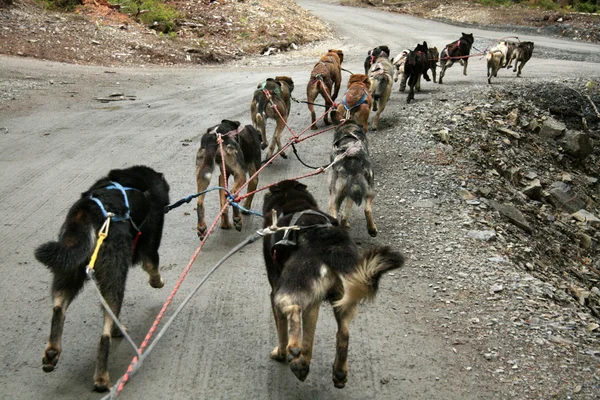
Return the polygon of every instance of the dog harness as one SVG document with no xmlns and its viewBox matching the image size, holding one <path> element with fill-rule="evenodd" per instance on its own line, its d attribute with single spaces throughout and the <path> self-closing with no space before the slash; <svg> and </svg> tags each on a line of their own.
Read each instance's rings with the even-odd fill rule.
<svg viewBox="0 0 600 400">
<path fill-rule="evenodd" d="M 347 94 L 348 90 L 346 91 L 342 100 L 342 104 L 344 107 L 346 111 L 346 119 L 349 119 L 351 110 L 361 105 L 366 102 L 367 96 L 367 92 L 364 88 L 363 91 L 363 95 L 359 101 L 356 104 L 349 108 L 347 104 Z"/>
<path fill-rule="evenodd" d="M 124 201 L 126 209 L 125 213 L 121 215 L 115 215 L 111 217 L 111 220 L 116 222 L 129 220 L 133 227 L 137 232 L 133 242 L 133 251 L 135 251 L 139 238 L 142 233 L 140 229 L 146 221 L 146 217 L 138 227 L 135 223 L 131 217 L 129 203 L 126 191 L 137 191 L 146 195 L 145 193 L 140 190 L 136 188 L 130 187 L 125 187 L 120 184 L 116 182 L 111 181 L 111 185 L 105 187 L 102 189 L 113 190 L 119 190 L 123 196 Z M 99 207 L 103 214 L 106 219 L 109 215 L 100 199 L 94 197 L 90 194 L 89 198 L 95 202 Z"/>
<path fill-rule="evenodd" d="M 281 87 L 277 87 L 277 88 L 273 90 L 269 90 L 269 91 L 278 96 L 282 95 L 281 94 Z M 264 81 L 261 86 L 260 89 L 262 90 L 266 90 L 267 81 Z"/>
<path fill-rule="evenodd" d="M 289 224 L 289 226 L 294 226 L 297 222 L 303 215 L 308 214 L 320 216 L 324 218 L 326 222 L 324 224 L 320 224 L 305 226 L 300 227 L 300 229 L 321 228 L 325 228 L 333 226 L 327 215 L 319 211 L 308 209 L 293 214 Z M 291 231 L 293 230 L 289 229 L 285 231 L 283 237 L 279 241 L 275 242 L 275 235 L 271 235 L 272 251 L 272 257 L 274 262 L 278 264 L 277 255 L 277 249 L 283 247 L 292 247 L 297 246 L 297 237 L 290 238 Z"/>
</svg>

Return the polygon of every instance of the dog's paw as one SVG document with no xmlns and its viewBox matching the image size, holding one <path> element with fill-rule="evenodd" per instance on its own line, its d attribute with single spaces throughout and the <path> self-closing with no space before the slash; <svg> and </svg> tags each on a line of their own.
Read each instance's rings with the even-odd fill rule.
<svg viewBox="0 0 600 400">
<path fill-rule="evenodd" d="M 241 231 L 242 229 L 242 219 L 240 218 L 233 218 L 233 222 L 234 226 L 237 231 Z"/>
<path fill-rule="evenodd" d="M 292 359 L 289 363 L 290 369 L 294 374 L 300 381 L 305 381 L 310 371 L 310 367 L 302 355 Z M 293 354 L 289 354 L 288 358 Z"/>
<path fill-rule="evenodd" d="M 287 159 L 288 157 L 286 153 L 285 152 L 281 152 L 280 154 L 283 159 Z"/>
<path fill-rule="evenodd" d="M 207 227 L 205 226 L 202 227 L 198 226 L 197 229 L 197 234 L 200 240 L 201 240 L 205 237 L 207 229 Z"/>
<path fill-rule="evenodd" d="M 347 381 L 347 372 L 342 370 L 338 370 L 338 371 L 334 370 L 333 375 L 333 379 L 334 385 L 335 387 L 340 389 L 344 388 Z"/>
<path fill-rule="evenodd" d="M 111 337 L 114 338 L 123 338 L 124 336 L 123 332 L 115 325 L 114 324 L 111 330 Z M 127 333 L 128 329 L 124 326 L 123 327 Z"/>
<path fill-rule="evenodd" d="M 164 287 L 164 281 L 162 277 L 161 276 L 157 276 L 155 277 L 151 277 L 149 280 L 149 285 L 153 288 L 159 288 L 157 289 Z"/>
<path fill-rule="evenodd" d="M 279 347 L 275 347 L 270 353 L 270 358 L 276 361 L 282 362 L 286 360 L 286 354 L 285 350 L 281 352 Z"/>
<path fill-rule="evenodd" d="M 311 126 L 311 130 L 317 130 L 318 128 L 316 124 L 314 124 Z"/>
<path fill-rule="evenodd" d="M 232 228 L 232 226 L 230 222 L 222 222 L 220 226 L 221 230 L 222 229 L 228 230 Z"/>
<path fill-rule="evenodd" d="M 58 362 L 60 354 L 60 350 L 53 347 L 49 346 L 45 351 L 42 362 L 43 364 L 43 368 L 44 372 L 50 372 L 54 371 L 55 367 Z"/>
<path fill-rule="evenodd" d="M 110 379 L 109 381 L 108 373 L 107 373 L 95 378 L 94 387 L 94 391 L 102 393 L 107 391 L 110 390 L 111 385 L 110 384 Z"/>
<path fill-rule="evenodd" d="M 376 237 L 378 233 L 377 229 L 375 228 L 368 228 L 368 234 L 372 237 Z"/>
<path fill-rule="evenodd" d="M 268 146 L 268 144 L 266 143 L 261 143 L 261 150 L 263 150 L 267 148 Z"/>
</svg>

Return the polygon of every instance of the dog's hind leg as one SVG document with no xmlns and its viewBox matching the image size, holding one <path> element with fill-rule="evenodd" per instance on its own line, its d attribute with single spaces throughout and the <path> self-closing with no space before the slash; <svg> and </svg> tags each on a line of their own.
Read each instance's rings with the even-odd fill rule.
<svg viewBox="0 0 600 400">
<path fill-rule="evenodd" d="M 367 222 L 367 228 L 368 232 L 371 237 L 376 237 L 378 232 L 376 225 L 373 218 L 372 207 L 374 196 L 367 194 L 365 204 L 364 214 Z"/>
<path fill-rule="evenodd" d="M 205 150 L 201 149 L 198 154 L 196 171 L 197 187 L 197 193 L 200 193 L 207 189 L 210 182 L 213 167 L 207 162 L 205 163 L 205 157 L 208 157 Z M 205 193 L 198 196 L 196 212 L 197 210 L 197 235 L 201 240 L 205 235 L 207 228 L 205 220 L 204 201 Z"/>
<path fill-rule="evenodd" d="M 309 83 L 307 87 L 307 106 L 309 111 L 311 115 L 311 130 L 317 130 L 316 118 L 316 114 L 314 108 L 314 103 L 316 99 L 318 91 L 317 87 L 315 85 L 321 84 L 317 81 L 313 84 Z"/>
<path fill-rule="evenodd" d="M 467 70 L 468 62 L 468 58 L 464 58 L 464 59 L 460 61 L 464 61 L 461 63 L 463 66 L 463 75 L 467 76 Z"/>
<path fill-rule="evenodd" d="M 282 362 L 286 360 L 288 339 L 288 333 L 287 320 L 286 316 L 279 308 L 274 301 L 274 295 L 275 294 L 271 293 L 271 301 L 272 309 L 276 327 L 278 339 L 278 345 L 270 354 L 270 358 L 274 360 Z"/>
<path fill-rule="evenodd" d="M 288 362 L 291 370 L 300 381 L 304 381 L 309 373 L 309 366 L 304 356 L 302 347 L 304 342 L 303 335 L 303 310 L 298 304 L 284 306 L 283 311 L 287 318 L 288 338 L 288 343 L 286 349 Z"/>
<path fill-rule="evenodd" d="M 254 198 L 254 193 L 253 193 L 256 189 L 258 185 L 258 175 L 251 179 L 247 187 L 247 193 L 251 193 L 246 199 L 243 204 L 244 208 L 250 210 L 252 206 L 253 196 Z M 251 164 L 248 169 L 249 177 L 251 177 L 256 173 L 257 169 L 253 164 Z"/>
<path fill-rule="evenodd" d="M 340 223 L 343 227 L 348 228 L 350 228 L 350 224 L 348 221 L 349 217 L 351 213 L 354 202 L 350 197 L 347 197 L 344 206 L 343 210 L 342 210 Z"/>
<path fill-rule="evenodd" d="M 63 289 L 56 289 L 58 281 L 55 276 L 53 293 L 54 297 L 54 303 L 50 334 L 44 353 L 42 362 L 44 372 L 52 372 L 59 360 L 60 355 L 62 351 L 62 338 L 65 316 L 68 307 L 76 295 L 83 285 L 83 279 L 80 283 L 77 288 Z"/>
<path fill-rule="evenodd" d="M 230 189 L 231 193 L 235 193 L 241 188 L 245 181 L 246 175 L 242 169 L 238 167 L 234 173 L 234 183 L 232 188 Z M 234 226 L 237 231 L 241 231 L 243 224 L 242 220 L 241 211 L 238 207 L 233 207 L 232 213 L 233 215 L 233 222 Z"/>
<path fill-rule="evenodd" d="M 142 266 L 144 270 L 148 273 L 149 277 L 149 283 L 151 287 L 156 288 L 162 288 L 164 285 L 164 281 L 160 273 L 159 268 L 159 255 L 157 251 L 153 251 L 149 253 L 151 254 L 142 253 Z"/>
<path fill-rule="evenodd" d="M 276 119 L 277 121 L 276 125 L 276 129 L 269 148 L 266 159 L 268 159 L 274 154 L 276 145 L 279 152 L 282 148 L 281 137 L 282 133 L 285 127 L 285 121 L 278 116 Z M 283 151 L 281 154 L 281 158 L 287 159 L 287 155 Z"/>
<path fill-rule="evenodd" d="M 229 220 L 228 210 L 226 208 L 221 215 L 221 220 L 220 229 L 231 229 L 232 226 Z M 219 190 L 220 204 L 221 210 L 227 202 L 226 193 L 224 190 Z M 226 180 L 229 178 L 227 172 L 225 177 L 222 172 L 219 176 L 219 184 L 221 187 L 225 187 Z"/>
<path fill-rule="evenodd" d="M 348 366 L 347 362 L 349 339 L 349 325 L 354 316 L 356 306 L 354 305 L 341 310 L 334 306 L 334 313 L 338 328 L 336 336 L 336 357 L 333 366 L 333 380 L 335 388 L 344 388 L 347 381 L 348 371 Z"/>
<path fill-rule="evenodd" d="M 302 352 L 305 362 L 309 367 L 312 359 L 312 355 L 315 333 L 319 312 L 319 303 L 309 308 L 305 309 L 302 314 L 303 326 L 303 333 Z"/>
</svg>

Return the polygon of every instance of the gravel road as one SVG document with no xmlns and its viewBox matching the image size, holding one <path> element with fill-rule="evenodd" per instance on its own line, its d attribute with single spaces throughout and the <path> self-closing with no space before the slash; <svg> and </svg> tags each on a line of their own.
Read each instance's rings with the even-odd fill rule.
<svg viewBox="0 0 600 400">
<path fill-rule="evenodd" d="M 276 339 L 268 297 L 270 292 L 258 243 L 233 257 L 210 279 L 177 320 L 120 397 L 140 399 L 441 399 L 533 398 L 546 398 L 547 393 L 558 393 L 561 399 L 573 391 L 574 383 L 560 379 L 544 388 L 547 371 L 565 370 L 593 380 L 578 391 L 580 396 L 594 396 L 593 362 L 562 367 L 560 354 L 546 369 L 529 368 L 527 384 L 515 387 L 513 378 L 501 379 L 489 372 L 477 335 L 459 323 L 450 330 L 440 328 L 458 315 L 465 320 L 482 307 L 476 299 L 486 295 L 487 287 L 475 294 L 465 281 L 483 273 L 494 250 L 464 241 L 460 223 L 465 207 L 453 201 L 455 180 L 456 168 L 427 165 L 420 157 L 432 145 L 431 138 L 413 133 L 409 115 L 415 124 L 425 124 L 428 113 L 436 111 L 432 98 L 460 93 L 466 95 L 485 86 L 485 61 L 473 58 L 466 77 L 455 67 L 447 71 L 444 85 L 427 84 L 409 108 L 396 88 L 383 118 L 384 129 L 371 135 L 376 178 L 380 176 L 374 210 L 380 234 L 375 240 L 367 235 L 360 211 L 354 210 L 352 235 L 362 247 L 391 243 L 409 257 L 406 268 L 383 279 L 377 302 L 363 306 L 350 328 L 349 382 L 344 390 L 335 389 L 330 379 L 335 350 L 335 323 L 331 311 L 324 305 L 317 330 L 311 372 L 305 383 L 297 381 L 287 367 L 268 359 Z M 0 255 L 2 306 L 0 315 L 3 344 L 0 355 L 6 365 L 0 376 L 3 399 L 100 399 L 102 395 L 91 392 L 97 342 L 101 331 L 101 313 L 92 290 L 84 290 L 69 310 L 64 333 L 64 350 L 55 373 L 43 374 L 40 361 L 49 330 L 52 303 L 49 294 L 50 273 L 33 258 L 34 247 L 55 237 L 69 207 L 88 186 L 110 169 L 145 163 L 166 174 L 173 202 L 195 192 L 194 161 L 201 133 L 224 118 L 250 123 L 249 104 L 255 85 L 272 75 L 290 75 L 296 83 L 295 96 L 302 99 L 311 66 L 327 48 L 342 48 L 346 55 L 344 67 L 359 73 L 368 48 L 385 43 L 397 52 L 425 39 L 439 48 L 460 37 L 461 28 L 405 16 L 305 0 L 298 2 L 332 25 L 339 35 L 291 53 L 238 61 L 227 65 L 181 69 L 85 67 L 16 58 L 0 58 L 0 239 L 4 245 Z M 141 268 L 134 268 L 130 274 L 121 318 L 135 341 L 140 342 L 197 246 L 194 206 L 188 204 L 168 214 L 161 249 L 164 289 L 151 289 Z M 600 46 L 535 36 L 519 37 L 537 43 L 534 57 L 524 70 L 523 79 L 599 76 Z M 174 307 L 228 250 L 261 226 L 259 217 L 245 217 L 243 232 L 217 230 L 204 248 L 174 301 Z M 331 136 L 324 134 L 298 146 L 304 161 L 315 166 L 327 163 Z M 277 161 L 261 175 L 259 186 L 308 172 L 295 158 Z M 114 382 L 124 373 L 134 353 L 125 341 L 114 340 L 109 369 Z M 304 181 L 325 209 L 328 192 L 324 175 Z M 298 131 L 310 124 L 307 108 L 294 103 L 289 125 Z M 515 33 L 472 30 L 479 49 L 498 39 Z M 135 96 L 135 100 L 105 103 L 95 100 L 115 93 Z M 218 212 L 216 196 L 207 196 L 207 219 L 211 220 Z M 498 349 L 511 345 L 515 354 L 519 347 L 495 337 Z M 507 72 L 496 81 L 507 86 L 512 78 Z M 254 208 L 262 208 L 262 195 L 256 196 Z M 421 203 L 435 197 L 436 207 Z M 501 304 L 488 313 L 502 311 Z"/>
</svg>

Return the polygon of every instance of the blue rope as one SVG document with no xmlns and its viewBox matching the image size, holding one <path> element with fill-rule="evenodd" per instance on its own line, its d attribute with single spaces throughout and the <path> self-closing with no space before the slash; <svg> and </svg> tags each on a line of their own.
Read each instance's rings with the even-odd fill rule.
<svg viewBox="0 0 600 400">
<path fill-rule="evenodd" d="M 363 90 L 363 95 L 359 102 L 350 108 L 348 108 L 346 100 L 346 95 L 348 91 L 348 89 L 344 95 L 342 102 L 343 105 L 346 110 L 349 111 L 359 106 L 365 102 L 367 97 L 367 93 L 366 90 Z"/>
<path fill-rule="evenodd" d="M 122 193 L 124 200 L 126 211 L 124 215 L 120 216 L 115 215 L 112 218 L 113 221 L 122 221 L 130 219 L 130 210 L 128 198 L 126 194 L 126 190 L 135 190 L 139 191 L 140 190 L 135 188 L 129 187 L 124 187 L 117 182 L 112 182 L 111 180 L 111 185 L 104 187 L 104 189 L 113 190 L 118 190 Z M 108 218 L 108 213 L 99 199 L 90 195 L 90 199 L 94 201 L 98 205 L 102 212 L 105 218 Z"/>
<path fill-rule="evenodd" d="M 249 210 L 244 207 L 235 201 L 235 196 L 225 188 L 220 186 L 217 186 L 189 196 L 180 200 L 175 203 L 164 208 L 164 213 L 168 213 L 172 209 L 179 207 L 185 203 L 189 203 L 192 199 L 196 198 L 206 193 L 217 190 L 222 190 L 226 192 L 229 202 L 233 206 L 239 209 L 244 213 L 257 215 L 263 218 L 263 215 L 257 211 Z"/>
</svg>

